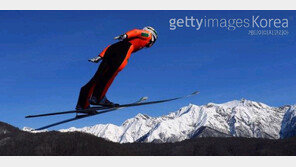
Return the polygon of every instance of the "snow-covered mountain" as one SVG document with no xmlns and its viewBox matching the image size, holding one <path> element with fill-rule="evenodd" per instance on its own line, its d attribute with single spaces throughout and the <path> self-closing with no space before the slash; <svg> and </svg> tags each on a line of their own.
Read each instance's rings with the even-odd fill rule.
<svg viewBox="0 0 296 167">
<path fill-rule="evenodd" d="M 80 131 L 88 133 L 116 142 L 125 143 L 138 141 L 141 142 L 174 142 L 197 137 L 244 137 L 267 138 L 276 139 L 290 137 L 296 135 L 296 106 L 271 107 L 262 103 L 243 99 L 239 101 L 236 100 L 221 104 L 210 103 L 206 105 L 199 106 L 192 104 L 182 108 L 177 111 L 161 117 L 151 117 L 147 115 L 139 114 L 134 117 L 127 120 L 120 126 L 118 126 L 111 124 L 99 124 L 91 127 L 62 129 L 61 132 Z"/>
</svg>

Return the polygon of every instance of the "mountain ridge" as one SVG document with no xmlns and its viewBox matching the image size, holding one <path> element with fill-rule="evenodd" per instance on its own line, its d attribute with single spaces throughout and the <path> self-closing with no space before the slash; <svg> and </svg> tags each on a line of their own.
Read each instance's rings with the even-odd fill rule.
<svg viewBox="0 0 296 167">
<path fill-rule="evenodd" d="M 211 103 L 199 106 L 193 104 L 180 108 L 177 112 L 172 112 L 164 116 L 154 117 L 139 113 L 134 117 L 126 120 L 119 126 L 111 124 L 98 124 L 93 126 L 80 128 L 72 127 L 68 129 L 61 129 L 60 132 L 68 132 L 79 131 L 89 133 L 102 138 L 115 142 L 123 143 L 142 142 L 154 142 L 158 143 L 175 142 L 198 137 L 247 137 L 275 139 L 291 137 L 296 135 L 296 109 L 295 105 L 288 105 L 280 107 L 272 107 L 260 102 L 250 101 L 252 100 L 241 99 L 219 104 Z"/>
</svg>

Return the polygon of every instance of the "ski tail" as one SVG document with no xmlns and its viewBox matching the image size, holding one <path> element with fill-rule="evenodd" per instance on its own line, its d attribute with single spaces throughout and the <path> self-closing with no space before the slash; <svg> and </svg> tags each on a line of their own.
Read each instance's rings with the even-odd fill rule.
<svg viewBox="0 0 296 167">
<path fill-rule="evenodd" d="M 78 119 L 76 118 L 78 117 L 76 117 L 69 119 L 65 120 L 55 123 L 48 125 L 34 130 L 42 130 L 55 126 L 65 123 L 70 122 Z"/>
</svg>

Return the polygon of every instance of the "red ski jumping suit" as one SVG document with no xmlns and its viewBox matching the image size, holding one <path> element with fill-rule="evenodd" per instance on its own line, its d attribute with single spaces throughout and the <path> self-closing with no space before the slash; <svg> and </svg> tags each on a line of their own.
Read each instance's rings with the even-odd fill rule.
<svg viewBox="0 0 296 167">
<path fill-rule="evenodd" d="M 151 42 L 152 35 L 149 31 L 138 29 L 134 29 L 126 33 L 127 37 L 122 41 L 110 45 L 103 50 L 99 55 L 103 59 L 95 74 L 89 82 L 81 88 L 77 106 L 84 109 L 89 107 L 90 103 L 89 104 L 89 100 L 92 96 L 99 100 L 103 99 L 110 86 L 117 75 L 126 65 L 132 53 L 137 51 L 143 48 L 148 46 Z"/>
</svg>

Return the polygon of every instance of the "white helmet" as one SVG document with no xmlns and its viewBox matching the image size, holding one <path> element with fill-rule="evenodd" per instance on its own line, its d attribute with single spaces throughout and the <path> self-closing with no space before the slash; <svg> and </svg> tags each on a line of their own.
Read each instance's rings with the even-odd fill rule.
<svg viewBox="0 0 296 167">
<path fill-rule="evenodd" d="M 149 46 L 146 47 L 150 47 L 154 44 L 158 37 L 157 32 L 153 27 L 147 26 L 142 29 L 148 31 L 152 34 L 151 42 L 147 45 Z"/>
</svg>

